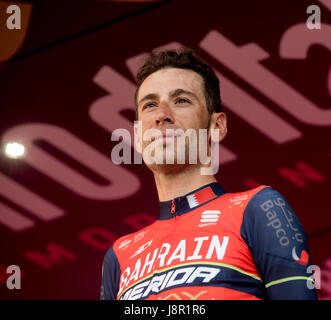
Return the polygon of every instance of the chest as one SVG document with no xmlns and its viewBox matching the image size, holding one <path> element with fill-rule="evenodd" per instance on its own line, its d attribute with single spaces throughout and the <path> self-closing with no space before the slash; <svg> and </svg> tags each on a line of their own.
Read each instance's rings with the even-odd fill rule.
<svg viewBox="0 0 331 320">
<path fill-rule="evenodd" d="M 159 221 L 150 228 L 143 231 L 143 237 L 138 236 L 138 240 L 126 250 L 126 254 L 121 258 L 121 273 L 119 291 L 119 296 L 123 292 L 130 292 L 130 288 L 140 286 L 147 286 L 153 282 L 155 290 L 156 283 L 160 284 L 157 290 L 163 290 L 162 285 L 169 284 L 175 286 L 182 282 L 203 284 L 212 280 L 219 282 L 226 281 L 228 271 L 239 270 L 246 272 L 255 272 L 255 266 L 249 249 L 240 234 L 241 219 L 236 212 L 226 212 L 221 208 L 216 208 L 212 206 L 184 214 L 165 221 Z"/>
</svg>

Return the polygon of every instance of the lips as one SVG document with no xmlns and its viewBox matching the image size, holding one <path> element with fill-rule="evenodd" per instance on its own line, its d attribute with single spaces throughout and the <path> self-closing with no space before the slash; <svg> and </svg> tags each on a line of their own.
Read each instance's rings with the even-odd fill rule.
<svg viewBox="0 0 331 320">
<path fill-rule="evenodd" d="M 179 133 L 175 133 L 176 129 L 167 129 L 167 131 L 166 132 L 162 131 L 161 130 L 160 135 L 154 136 L 153 136 L 151 140 L 153 143 L 153 141 L 157 142 L 161 141 L 163 142 L 172 141 L 176 138 L 182 135 Z"/>
</svg>

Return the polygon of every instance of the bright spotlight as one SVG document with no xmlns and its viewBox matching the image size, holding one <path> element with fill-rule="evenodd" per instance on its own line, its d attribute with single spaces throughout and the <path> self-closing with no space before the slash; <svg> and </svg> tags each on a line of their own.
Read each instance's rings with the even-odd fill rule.
<svg viewBox="0 0 331 320">
<path fill-rule="evenodd" d="M 23 156 L 25 152 L 25 148 L 22 144 L 14 142 L 15 143 L 8 143 L 5 147 L 5 154 L 10 158 L 19 158 Z"/>
</svg>

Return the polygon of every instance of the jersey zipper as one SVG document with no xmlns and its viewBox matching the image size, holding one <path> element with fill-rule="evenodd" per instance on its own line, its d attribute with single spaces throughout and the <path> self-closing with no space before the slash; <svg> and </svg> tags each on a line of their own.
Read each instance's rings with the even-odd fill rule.
<svg viewBox="0 0 331 320">
<path fill-rule="evenodd" d="M 171 211 L 172 214 L 174 214 L 176 210 L 175 204 L 174 200 L 172 200 Z"/>
</svg>

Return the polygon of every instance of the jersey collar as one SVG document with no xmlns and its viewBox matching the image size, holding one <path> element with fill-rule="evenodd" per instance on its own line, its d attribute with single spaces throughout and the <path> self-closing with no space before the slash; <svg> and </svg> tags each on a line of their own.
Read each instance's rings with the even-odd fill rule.
<svg viewBox="0 0 331 320">
<path fill-rule="evenodd" d="M 160 201 L 160 214 L 158 220 L 166 220 L 174 218 L 176 216 L 181 215 L 192 210 L 197 208 L 202 205 L 210 201 L 227 193 L 217 182 L 213 182 L 213 183 L 203 186 L 183 196 L 167 201 Z"/>
</svg>

